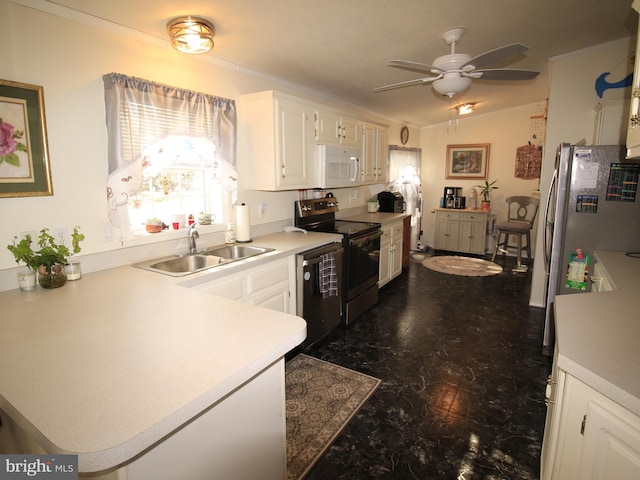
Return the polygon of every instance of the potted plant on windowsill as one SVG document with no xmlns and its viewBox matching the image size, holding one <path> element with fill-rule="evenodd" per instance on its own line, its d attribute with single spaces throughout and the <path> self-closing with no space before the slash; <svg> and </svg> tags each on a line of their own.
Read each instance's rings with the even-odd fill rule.
<svg viewBox="0 0 640 480">
<path fill-rule="evenodd" d="M 476 187 L 480 188 L 480 195 L 482 195 L 481 206 L 482 211 L 490 211 L 490 192 L 499 188 L 495 184 L 497 180 L 490 182 L 486 179 L 484 185 L 476 185 Z"/>
<path fill-rule="evenodd" d="M 75 227 L 71 236 L 72 250 L 63 244 L 56 243 L 55 239 L 46 227 L 40 230 L 37 243 L 39 250 L 32 249 L 32 239 L 30 234 L 26 234 L 19 242 L 18 237 L 14 237 L 13 243 L 7 246 L 14 256 L 16 263 L 24 263 L 28 268 L 38 272 L 38 283 L 44 288 L 55 288 L 63 286 L 68 281 L 63 267 L 68 263 L 68 257 L 72 254 L 80 253 L 80 242 L 84 240 L 84 234 L 79 232 L 79 227 Z"/>
</svg>

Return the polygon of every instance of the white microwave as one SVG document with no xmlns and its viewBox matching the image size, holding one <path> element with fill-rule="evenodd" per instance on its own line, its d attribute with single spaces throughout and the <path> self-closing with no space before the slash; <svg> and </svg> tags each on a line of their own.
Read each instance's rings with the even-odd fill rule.
<svg viewBox="0 0 640 480">
<path fill-rule="evenodd" d="M 317 164 L 319 169 L 318 176 L 320 183 L 320 188 L 336 188 L 353 186 L 358 184 L 361 168 L 361 149 L 336 145 L 317 145 Z"/>
</svg>

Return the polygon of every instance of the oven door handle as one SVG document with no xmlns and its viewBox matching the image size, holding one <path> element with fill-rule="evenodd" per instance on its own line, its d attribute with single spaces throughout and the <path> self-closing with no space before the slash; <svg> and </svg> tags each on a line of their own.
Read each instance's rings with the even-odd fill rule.
<svg viewBox="0 0 640 480">
<path fill-rule="evenodd" d="M 320 263 L 321 259 L 321 255 L 317 256 L 316 256 L 308 258 L 304 258 L 303 261 L 302 266 L 305 267 L 313 265 Z M 342 248 L 338 248 L 340 249 L 332 250 L 324 253 L 332 253 L 339 254 L 343 253 L 344 249 Z"/>
<path fill-rule="evenodd" d="M 364 237 L 360 237 L 352 239 L 349 240 L 349 244 L 355 246 L 359 246 L 363 245 L 368 242 L 382 236 L 382 232 L 383 231 L 379 230 L 374 233 L 366 236 Z"/>
</svg>

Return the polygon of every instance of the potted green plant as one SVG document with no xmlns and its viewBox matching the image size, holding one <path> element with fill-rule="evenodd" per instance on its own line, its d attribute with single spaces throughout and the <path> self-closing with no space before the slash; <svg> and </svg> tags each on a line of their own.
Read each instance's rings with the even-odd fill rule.
<svg viewBox="0 0 640 480">
<path fill-rule="evenodd" d="M 45 288 L 55 288 L 64 285 L 67 279 L 64 270 L 64 265 L 68 263 L 68 257 L 81 251 L 80 242 L 84 240 L 85 236 L 79 232 L 79 227 L 75 226 L 71 235 L 71 251 L 66 245 L 57 243 L 55 239 L 49 232 L 48 228 L 43 228 L 39 233 L 37 245 L 40 249 L 34 250 L 32 246 L 32 239 L 30 234 L 26 234 L 23 238 L 18 241 L 18 237 L 14 237 L 13 243 L 7 246 L 14 256 L 17 264 L 24 263 L 28 268 L 38 272 L 38 283 Z"/>
<path fill-rule="evenodd" d="M 481 209 L 484 211 L 490 211 L 490 192 L 499 188 L 495 184 L 497 180 L 490 182 L 486 179 L 484 185 L 476 185 L 475 187 L 481 188 L 479 192 L 482 197 L 481 204 Z"/>
</svg>

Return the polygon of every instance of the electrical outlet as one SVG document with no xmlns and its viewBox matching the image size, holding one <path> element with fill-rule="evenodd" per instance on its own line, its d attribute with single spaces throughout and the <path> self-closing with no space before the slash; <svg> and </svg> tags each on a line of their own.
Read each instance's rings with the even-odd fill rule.
<svg viewBox="0 0 640 480">
<path fill-rule="evenodd" d="M 260 218 L 261 218 L 266 214 L 267 208 L 267 204 L 264 202 L 260 202 L 258 207 L 259 217 Z"/>
<path fill-rule="evenodd" d="M 114 238 L 114 233 L 112 224 L 109 222 L 104 222 L 103 225 L 103 237 L 105 241 L 112 241 Z"/>
<path fill-rule="evenodd" d="M 71 248 L 69 233 L 69 229 L 66 227 L 58 227 L 51 230 L 51 234 L 54 238 L 57 244 L 66 246 L 67 248 Z"/>
</svg>

